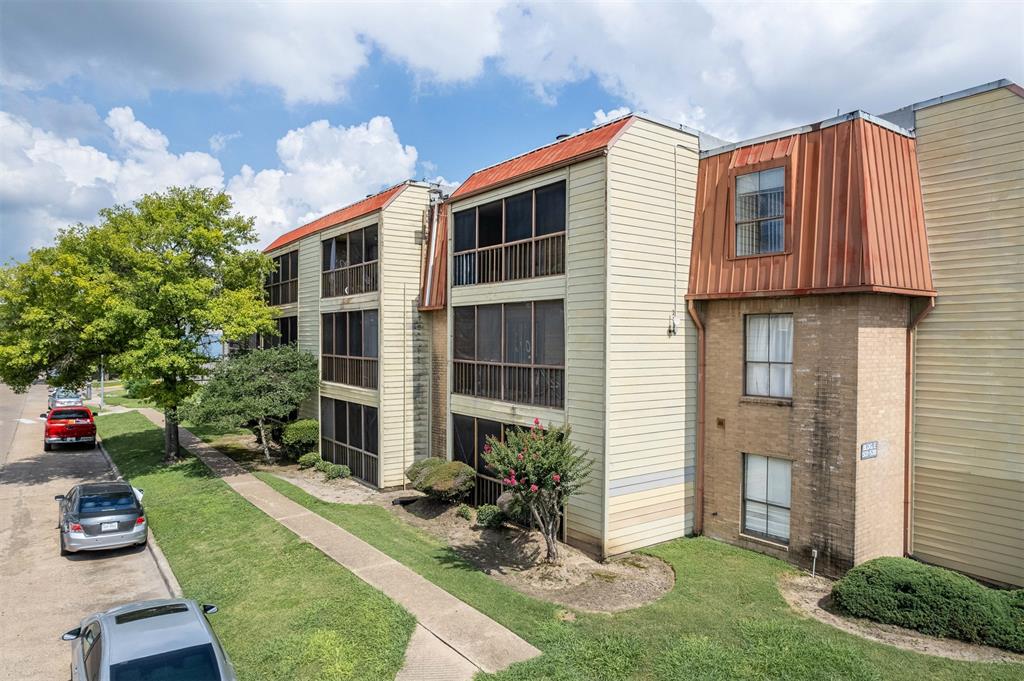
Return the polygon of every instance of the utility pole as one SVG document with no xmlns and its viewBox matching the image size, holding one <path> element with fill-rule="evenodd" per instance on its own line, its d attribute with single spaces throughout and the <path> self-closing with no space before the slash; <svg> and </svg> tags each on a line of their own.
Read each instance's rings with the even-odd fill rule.
<svg viewBox="0 0 1024 681">
<path fill-rule="evenodd" d="M 100 373 L 100 410 L 102 411 L 105 406 L 105 380 L 104 359 L 101 354 Z"/>
</svg>

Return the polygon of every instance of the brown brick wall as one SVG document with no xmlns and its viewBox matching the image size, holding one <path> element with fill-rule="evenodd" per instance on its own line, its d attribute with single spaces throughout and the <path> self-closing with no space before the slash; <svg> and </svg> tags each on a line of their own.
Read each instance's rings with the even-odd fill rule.
<svg viewBox="0 0 1024 681">
<path fill-rule="evenodd" d="M 447 407 L 447 382 L 448 350 L 447 309 L 423 313 L 429 327 L 430 343 L 430 452 L 432 456 L 447 458 L 446 438 L 448 421 Z"/>
<path fill-rule="evenodd" d="M 858 370 L 880 344 L 891 344 L 896 330 L 905 333 L 906 301 L 873 293 L 708 301 L 705 310 L 706 331 L 704 529 L 707 535 L 810 567 L 812 549 L 818 549 L 818 571 L 838 575 L 853 565 L 856 557 L 858 444 L 876 424 L 858 425 L 858 406 L 887 416 L 876 421 L 885 434 L 869 438 L 893 441 L 893 413 L 903 414 L 902 376 L 898 382 L 894 374 L 902 372 L 903 344 L 891 348 L 867 377 L 873 393 L 858 396 Z M 744 314 L 793 313 L 793 397 L 790 402 L 743 397 Z M 792 460 L 790 539 L 788 548 L 741 534 L 743 452 Z M 894 444 L 874 473 L 864 468 L 865 496 L 890 494 L 891 461 L 898 453 Z M 893 530 L 901 532 L 902 515 L 876 514 L 867 507 L 859 519 L 866 527 L 885 528 L 885 548 Z M 861 353 L 861 331 L 866 343 Z M 902 462 L 902 440 L 897 458 Z M 902 487 L 902 463 L 898 481 Z"/>
</svg>

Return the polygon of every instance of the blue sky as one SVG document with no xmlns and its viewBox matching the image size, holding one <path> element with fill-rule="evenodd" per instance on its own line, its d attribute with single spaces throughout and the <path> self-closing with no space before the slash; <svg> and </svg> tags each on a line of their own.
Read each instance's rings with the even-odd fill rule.
<svg viewBox="0 0 1024 681">
<path fill-rule="evenodd" d="M 175 184 L 193 183 L 228 190 L 240 211 L 255 217 L 262 240 L 407 177 L 461 181 L 472 171 L 594 124 L 604 112 L 640 110 L 736 140 L 860 108 L 879 113 L 923 99 L 1004 77 L 1020 81 L 1024 73 L 1021 40 L 1024 12 L 1017 3 L 670 4 L 666 3 L 390 3 L 306 4 L 50 2 L 3 2 L 0 30 L 0 260 L 24 258 L 30 248 L 50 243 L 58 227 L 78 221 L 92 222 L 99 208 Z"/>
</svg>

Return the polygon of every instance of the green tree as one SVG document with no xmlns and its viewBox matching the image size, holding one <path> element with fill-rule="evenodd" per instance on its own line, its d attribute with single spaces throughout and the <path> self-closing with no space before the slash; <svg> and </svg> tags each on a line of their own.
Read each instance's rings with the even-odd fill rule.
<svg viewBox="0 0 1024 681">
<path fill-rule="evenodd" d="M 546 550 L 545 562 L 556 563 L 559 558 L 557 534 L 566 501 L 582 488 L 591 470 L 591 464 L 586 451 L 581 451 L 571 442 L 571 430 L 568 426 L 541 428 L 539 420 L 535 419 L 531 429 L 511 428 L 506 430 L 503 442 L 490 435 L 484 448 L 484 459 L 502 481 L 506 491 L 512 495 L 518 507 L 528 510 L 535 524 L 545 538 Z"/>
<path fill-rule="evenodd" d="M 98 226 L 77 225 L 61 231 L 53 246 L 32 250 L 27 261 L 0 267 L 0 380 L 20 392 L 45 373 L 54 385 L 81 386 L 91 377 L 101 359 L 126 380 L 149 381 L 143 395 L 165 412 L 165 458 L 173 462 L 178 452 L 178 407 L 197 389 L 197 382 L 207 371 L 212 331 L 222 331 L 225 338 L 243 338 L 257 332 L 273 332 L 272 314 L 264 298 L 262 283 L 273 262 L 261 253 L 245 248 L 257 239 L 252 220 L 233 213 L 229 196 L 193 186 L 144 196 L 131 205 L 102 209 Z"/>
<path fill-rule="evenodd" d="M 285 419 L 317 387 L 319 378 L 317 357 L 289 345 L 273 348 L 252 350 L 227 357 L 218 362 L 206 384 L 185 403 L 181 412 L 184 419 L 198 423 L 212 423 L 228 427 L 237 427 L 253 423 L 258 427 L 265 457 L 270 460 L 268 421 Z"/>
</svg>

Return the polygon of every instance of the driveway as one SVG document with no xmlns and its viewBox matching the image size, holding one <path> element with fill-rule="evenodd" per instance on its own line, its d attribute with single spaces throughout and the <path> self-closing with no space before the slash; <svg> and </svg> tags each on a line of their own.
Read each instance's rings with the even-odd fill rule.
<svg viewBox="0 0 1024 681">
<path fill-rule="evenodd" d="M 99 450 L 60 448 L 48 453 L 42 450 L 43 425 L 38 415 L 46 410 L 46 386 L 33 386 L 27 395 L 16 395 L 5 386 L 0 387 L 0 573 L 0 679 L 49 681 L 69 679 L 70 645 L 60 640 L 60 634 L 76 626 L 82 616 L 128 601 L 168 597 L 172 592 L 151 549 L 135 548 L 99 553 L 84 553 L 63 557 L 59 555 L 56 530 L 57 506 L 52 497 L 66 492 L 76 482 L 114 479 L 105 459 Z"/>
</svg>

